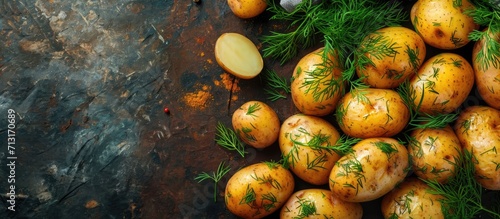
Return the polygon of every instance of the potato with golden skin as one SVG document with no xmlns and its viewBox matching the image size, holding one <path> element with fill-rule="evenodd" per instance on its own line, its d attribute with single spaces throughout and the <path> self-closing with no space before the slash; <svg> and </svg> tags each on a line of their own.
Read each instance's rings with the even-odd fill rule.
<svg viewBox="0 0 500 219">
<path fill-rule="evenodd" d="M 447 114 L 456 110 L 467 98 L 474 84 L 474 72 L 469 62 L 463 57 L 454 53 L 440 53 L 428 59 L 421 67 L 413 78 L 409 82 L 409 88 L 413 104 L 418 107 L 418 111 L 423 114 L 435 115 L 440 114 Z"/>
<path fill-rule="evenodd" d="M 461 153 L 461 145 L 453 129 L 449 125 L 443 128 L 437 128 L 433 129 L 429 128 L 424 129 L 418 128 L 411 132 L 410 136 L 412 140 L 409 142 L 408 149 L 411 158 L 412 168 L 415 174 L 419 177 L 426 180 L 435 180 L 440 183 L 446 183 L 450 177 L 455 175 L 457 160 Z"/>
<path fill-rule="evenodd" d="M 346 134 L 352 137 L 362 138 L 379 137 L 390 137 L 395 135 L 404 129 L 409 121 L 410 113 L 408 108 L 399 94 L 393 90 L 389 89 L 367 88 L 361 89 L 353 89 L 340 100 L 336 113 L 337 120 L 342 131 Z"/>
<path fill-rule="evenodd" d="M 476 179 L 484 188 L 492 190 L 500 190 L 500 111 L 488 106 L 470 106 L 461 112 L 455 123 L 454 128 L 456 134 L 464 150 L 471 152 L 474 159 L 474 165 L 476 173 Z"/>
<path fill-rule="evenodd" d="M 303 180 L 314 185 L 323 185 L 328 183 L 329 174 L 335 163 L 341 156 L 329 148 L 334 147 L 341 136 L 334 126 L 327 121 L 319 117 L 312 116 L 301 114 L 297 114 L 291 116 L 284 121 L 281 127 L 279 137 L 279 147 L 286 163 L 290 170 Z"/>
<path fill-rule="evenodd" d="M 413 177 L 408 178 L 387 194 L 382 199 L 381 208 L 384 218 L 408 218 L 431 219 L 445 219 L 441 208 L 441 204 L 439 200 L 444 198 L 442 196 L 429 193 L 430 187 L 420 179 Z"/>
<path fill-rule="evenodd" d="M 472 55 L 472 64 L 474 69 L 475 75 L 475 79 L 477 87 L 479 94 L 486 103 L 490 106 L 499 110 L 500 110 L 500 64 L 498 61 L 494 62 L 484 57 L 494 56 L 494 53 L 499 54 L 498 51 L 488 51 L 488 45 L 494 42 L 498 45 L 500 45 L 500 32 L 495 33 L 490 33 L 479 40 L 475 44 L 473 48 Z M 494 58 L 500 59 L 498 55 Z M 488 29 L 484 30 L 488 32 Z"/>
<path fill-rule="evenodd" d="M 264 12 L 267 7 L 267 4 L 265 0 L 228 0 L 227 2 L 231 10 L 237 17 L 245 19 L 250 18 L 256 17 L 257 16 Z"/>
<path fill-rule="evenodd" d="M 280 219 L 305 218 L 330 218 L 353 219 L 361 219 L 363 214 L 363 210 L 360 203 L 347 202 L 340 199 L 333 195 L 331 191 L 323 189 L 312 188 L 310 189 L 305 189 L 298 191 L 291 195 L 291 196 L 282 208 L 280 214 Z"/>
<path fill-rule="evenodd" d="M 235 111 L 232 116 L 232 125 L 234 130 L 241 140 L 247 144 L 256 148 L 265 148 L 270 146 L 277 141 L 279 134 L 281 124 L 277 114 L 270 106 L 263 102 L 259 101 L 248 101 L 238 108 Z"/>
<path fill-rule="evenodd" d="M 225 190 L 225 203 L 228 210 L 239 217 L 246 218 L 262 218 L 280 209 L 285 203 L 293 192 L 295 184 L 292 173 L 279 164 L 268 162 L 262 162 L 247 166 L 237 171 L 228 181 Z"/>
<path fill-rule="evenodd" d="M 404 180 L 409 170 L 409 160 L 408 152 L 405 146 L 401 144 L 396 140 L 391 138 L 369 138 L 360 141 L 352 147 L 353 152 L 345 155 L 338 160 L 331 171 L 329 185 L 330 190 L 334 193 L 334 195 L 345 201 L 352 202 L 364 202 L 374 200 L 380 198 L 393 189 L 396 185 Z"/>
<path fill-rule="evenodd" d="M 473 30 L 477 30 L 479 27 L 470 16 L 465 14 L 465 11 L 474 7 L 468 0 L 456 1 L 458 0 L 418 0 L 413 6 L 410 12 L 411 21 L 416 31 L 428 45 L 432 46 L 439 49 L 455 49 L 463 47 L 470 41 L 468 36 Z"/>
<path fill-rule="evenodd" d="M 414 31 L 405 27 L 385 27 L 370 34 L 362 41 L 358 50 L 362 55 L 358 56 L 357 61 L 359 65 L 356 70 L 358 76 L 368 85 L 375 88 L 395 88 L 408 78 L 411 78 L 423 63 L 426 56 L 426 45 L 422 38 Z"/>
<path fill-rule="evenodd" d="M 301 113 L 316 116 L 324 116 L 333 113 L 342 94 L 343 85 L 342 78 L 342 68 L 339 62 L 337 53 L 333 52 L 327 56 L 324 53 L 324 48 L 320 48 L 301 58 L 294 69 L 291 84 L 291 96 L 294 104 Z M 324 62 L 323 57 L 328 57 L 328 60 Z"/>
</svg>

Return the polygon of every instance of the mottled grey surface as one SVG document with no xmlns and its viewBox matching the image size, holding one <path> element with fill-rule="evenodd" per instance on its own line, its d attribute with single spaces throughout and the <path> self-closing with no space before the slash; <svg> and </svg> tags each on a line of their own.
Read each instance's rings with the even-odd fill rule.
<svg viewBox="0 0 500 219">
<path fill-rule="evenodd" d="M 97 200 L 100 204 L 103 218 L 134 215 L 134 210 L 129 205 L 140 198 L 140 190 L 131 188 L 141 186 L 141 180 L 152 174 L 144 162 L 133 157 L 131 153 L 137 149 L 143 127 L 151 123 L 152 103 L 157 102 L 159 89 L 168 82 L 163 73 L 167 56 L 164 52 L 168 42 L 161 38 L 154 26 L 164 20 L 172 1 L 146 1 L 137 6 L 134 2 L 122 0 L 108 1 L 5 1 L 0 1 L 0 52 L 0 102 L 2 141 L 6 141 L 7 109 L 16 110 L 16 151 L 18 158 L 16 168 L 16 192 L 21 195 L 16 204 L 16 212 L 0 211 L 0 215 L 40 218 L 85 218 L 91 215 L 81 215 L 85 207 L 81 201 Z M 4 178 L 8 173 L 6 166 L 7 149 L 2 142 L 0 151 L 1 180 L 0 188 L 3 195 L 9 186 Z M 140 14 L 134 14 L 134 7 L 140 7 Z"/>
</svg>

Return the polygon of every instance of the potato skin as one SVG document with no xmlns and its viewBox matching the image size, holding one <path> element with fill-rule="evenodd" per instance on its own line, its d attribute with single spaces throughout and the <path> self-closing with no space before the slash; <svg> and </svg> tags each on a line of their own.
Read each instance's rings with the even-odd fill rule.
<svg viewBox="0 0 500 219">
<path fill-rule="evenodd" d="M 360 78 L 364 77 L 363 81 L 372 87 L 377 88 L 395 88 L 408 78 L 412 77 L 423 62 L 426 56 L 426 45 L 422 38 L 414 31 L 405 27 L 386 27 L 369 34 L 362 43 L 359 50 L 365 52 L 363 56 L 370 60 L 371 64 L 366 64 L 356 69 L 357 74 Z M 392 48 L 395 51 L 390 55 L 380 55 L 380 47 Z"/>
<path fill-rule="evenodd" d="M 414 177 L 409 177 L 390 192 L 383 197 L 381 204 L 381 208 L 384 218 L 405 218 L 434 219 L 442 219 L 445 218 L 441 209 L 441 204 L 439 200 L 443 198 L 442 196 L 431 194 L 427 191 L 431 188 L 421 180 Z"/>
<path fill-rule="evenodd" d="M 227 2 L 231 10 L 237 17 L 245 19 L 250 18 L 256 17 L 257 16 L 264 12 L 267 7 L 267 4 L 265 0 L 227 0 Z"/>
<path fill-rule="evenodd" d="M 340 127 L 344 133 L 352 137 L 364 138 L 379 137 L 390 137 L 396 135 L 405 128 L 409 120 L 410 114 L 409 109 L 397 92 L 387 89 L 368 88 L 366 89 L 358 89 L 352 90 L 348 93 L 339 101 L 339 105 L 336 112 L 336 116 Z"/>
<path fill-rule="evenodd" d="M 247 166 L 237 171 L 228 181 L 225 190 L 225 203 L 227 208 L 234 214 L 243 218 L 262 218 L 280 209 L 281 207 L 288 199 L 293 192 L 295 184 L 292 173 L 278 164 L 272 164 L 263 162 Z"/>
<path fill-rule="evenodd" d="M 281 124 L 277 114 L 271 107 L 264 103 L 259 101 L 248 101 L 233 112 L 232 121 L 233 128 L 243 142 L 256 148 L 263 148 L 268 147 L 274 143 L 278 138 L 280 128 Z"/>
<path fill-rule="evenodd" d="M 319 48 L 301 58 L 294 69 L 291 84 L 291 96 L 294 104 L 301 113 L 316 116 L 324 116 L 330 114 L 334 111 L 341 96 L 344 85 L 341 79 L 342 69 L 338 61 L 338 55 L 329 54 L 329 60 L 327 64 L 329 69 L 324 71 L 319 78 L 318 76 L 320 69 L 324 69 L 323 62 L 323 48 Z"/>
<path fill-rule="evenodd" d="M 461 145 L 453 129 L 449 125 L 440 129 L 415 129 L 410 135 L 414 140 L 409 143 L 408 148 L 412 163 L 412 168 L 415 174 L 419 177 L 426 180 L 435 180 L 440 183 L 446 183 L 450 177 L 455 176 L 455 169 L 456 165 L 452 164 L 458 162 L 457 158 L 460 156 L 461 150 Z"/>
<path fill-rule="evenodd" d="M 310 147 L 316 145 L 308 143 L 321 138 L 325 141 L 318 144 L 323 147 L 330 146 L 334 146 L 340 137 L 339 133 L 334 126 L 327 121 L 319 117 L 312 116 L 301 114 L 295 114 L 286 119 L 281 126 L 279 137 L 279 145 L 281 152 L 289 165 L 289 169 L 304 181 L 314 185 L 323 185 L 328 183 L 329 174 L 335 163 L 341 157 L 332 150 L 321 149 Z"/>
<path fill-rule="evenodd" d="M 500 111 L 488 106 L 470 106 L 461 112 L 455 123 L 454 130 L 464 150 L 470 151 L 475 159 L 474 163 L 476 174 L 476 179 L 484 188 L 492 190 L 500 190 L 500 153 L 497 152 L 500 151 Z"/>
<path fill-rule="evenodd" d="M 310 213 L 307 218 L 331 218 L 354 219 L 362 219 L 363 211 L 361 204 L 359 203 L 346 202 L 334 196 L 332 192 L 328 190 L 312 188 L 310 189 L 305 189 L 298 191 L 291 195 L 291 196 L 282 208 L 280 214 L 280 218 L 284 219 L 293 218 L 302 218 L 303 214 L 302 207 L 314 207 L 314 212 L 308 212 Z"/>
<path fill-rule="evenodd" d="M 407 149 L 397 141 L 391 138 L 368 138 L 359 142 L 351 148 L 355 151 L 345 155 L 339 159 L 333 168 L 330 175 L 329 188 L 336 196 L 345 201 L 352 202 L 362 202 L 374 200 L 383 196 L 391 190 L 406 177 L 409 167 L 409 161 Z"/>
<path fill-rule="evenodd" d="M 454 53 L 440 53 L 428 59 L 421 67 L 417 73 L 410 81 L 410 93 L 416 94 L 413 103 L 417 107 L 420 103 L 419 113 L 433 115 L 450 113 L 456 110 L 467 98 L 474 84 L 474 72 L 471 65 L 466 59 L 459 55 Z"/>
<path fill-rule="evenodd" d="M 456 49 L 465 46 L 470 41 L 468 37 L 469 33 L 479 28 L 479 27 L 470 16 L 464 14 L 463 12 L 474 7 L 468 0 L 462 0 L 460 6 L 454 6 L 456 0 L 418 0 L 413 6 L 410 12 L 411 21 L 417 33 L 421 35 L 424 41 L 431 46 L 440 49 Z"/>
<path fill-rule="evenodd" d="M 475 79 L 477 87 L 479 94 L 488 105 L 500 111 L 500 65 L 494 66 L 493 63 L 489 62 L 487 68 L 481 64 L 485 62 L 478 59 L 478 54 L 481 52 L 488 53 L 487 47 L 486 47 L 484 38 L 477 41 L 473 47 L 472 58 L 472 64 L 474 69 L 475 75 Z M 490 37 L 497 42 L 500 43 L 500 32 L 496 33 L 491 33 Z"/>
</svg>

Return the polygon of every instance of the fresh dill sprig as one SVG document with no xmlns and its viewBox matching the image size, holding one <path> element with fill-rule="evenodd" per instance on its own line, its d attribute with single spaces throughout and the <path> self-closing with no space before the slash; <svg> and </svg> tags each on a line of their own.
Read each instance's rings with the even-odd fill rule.
<svg viewBox="0 0 500 219">
<path fill-rule="evenodd" d="M 275 101 L 279 99 L 285 99 L 287 98 L 287 94 L 291 93 L 291 91 L 290 82 L 284 77 L 279 76 L 277 72 L 273 70 L 268 70 L 263 72 L 264 80 L 266 85 L 270 87 L 264 89 L 265 93 L 268 95 L 268 99 L 272 101 Z"/>
<path fill-rule="evenodd" d="M 407 19 L 407 15 L 403 10 L 399 2 L 388 2 L 382 3 L 370 0 L 325 0 L 313 5 L 312 1 L 303 1 L 297 6 L 295 10 L 289 13 L 274 1 L 268 1 L 268 11 L 274 14 L 270 20 L 279 20 L 291 23 L 288 28 L 289 32 L 272 32 L 262 38 L 263 45 L 268 45 L 263 49 L 264 57 L 272 57 L 280 60 L 282 64 L 294 57 L 298 52 L 299 48 L 307 48 L 319 42 L 315 42 L 322 39 L 326 47 L 332 48 L 341 52 L 341 59 L 347 59 L 367 34 L 386 26 L 399 26 Z"/>
<path fill-rule="evenodd" d="M 211 174 L 207 173 L 208 172 L 203 172 L 196 176 L 195 179 L 199 183 L 200 183 L 205 180 L 212 180 L 214 183 L 214 202 L 216 202 L 217 198 L 217 184 L 222 178 L 225 175 L 229 172 L 231 168 L 229 166 L 225 166 L 225 164 L 223 160 L 219 165 L 216 171 Z"/>
<path fill-rule="evenodd" d="M 410 119 L 406 131 L 409 132 L 416 129 L 424 129 L 428 128 L 435 129 L 443 128 L 447 125 L 456 120 L 458 116 L 458 112 L 453 113 L 432 115 L 424 113 L 425 114 L 419 113 L 419 109 L 422 103 L 424 96 L 423 92 L 418 103 L 419 104 L 415 104 L 416 96 L 415 91 L 410 88 L 409 80 L 405 80 L 397 89 L 397 91 L 409 109 L 410 113 Z"/>
<path fill-rule="evenodd" d="M 217 125 L 216 130 L 217 131 L 216 135 L 216 139 L 215 139 L 217 144 L 226 149 L 232 151 L 236 151 L 243 157 L 244 157 L 246 153 L 245 149 L 245 145 L 241 142 L 237 135 L 232 129 L 225 127 L 220 121 Z"/>
<path fill-rule="evenodd" d="M 466 10 L 465 13 L 471 16 L 478 25 L 485 27 L 487 27 L 487 29 L 483 31 L 477 30 L 472 31 L 469 35 L 469 39 L 473 41 L 483 40 L 484 45 L 479 51 L 474 61 L 479 64 L 479 68 L 484 71 L 490 67 L 490 65 L 496 68 L 500 68 L 500 39 L 496 36 L 500 31 L 500 14 L 499 5 L 492 5 L 492 1 L 477 0 L 473 0 L 472 3 L 476 6 L 472 9 Z"/>
<path fill-rule="evenodd" d="M 482 196 L 483 188 L 477 181 L 475 178 L 475 170 L 474 163 L 476 160 L 471 152 L 464 150 L 457 159 L 455 158 L 456 163 L 452 164 L 456 166 L 454 177 L 451 177 L 447 183 L 445 184 L 440 183 L 435 180 L 423 180 L 430 188 L 428 193 L 442 196 L 443 198 L 439 200 L 442 205 L 442 211 L 446 218 L 460 219 L 465 218 L 474 218 L 481 212 L 486 212 L 496 218 L 500 218 L 500 213 L 490 209 L 485 208 L 482 203 Z"/>
</svg>

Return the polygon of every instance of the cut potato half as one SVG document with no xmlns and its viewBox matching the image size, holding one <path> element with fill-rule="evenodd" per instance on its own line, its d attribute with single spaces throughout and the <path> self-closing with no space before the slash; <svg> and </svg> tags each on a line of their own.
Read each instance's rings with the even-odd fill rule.
<svg viewBox="0 0 500 219">
<path fill-rule="evenodd" d="M 218 63 L 224 70 L 242 79 L 250 79 L 258 75 L 263 70 L 263 60 L 261 55 L 254 43 L 246 37 L 237 33 L 224 33 L 217 39 L 215 47 L 215 56 Z"/>
</svg>

